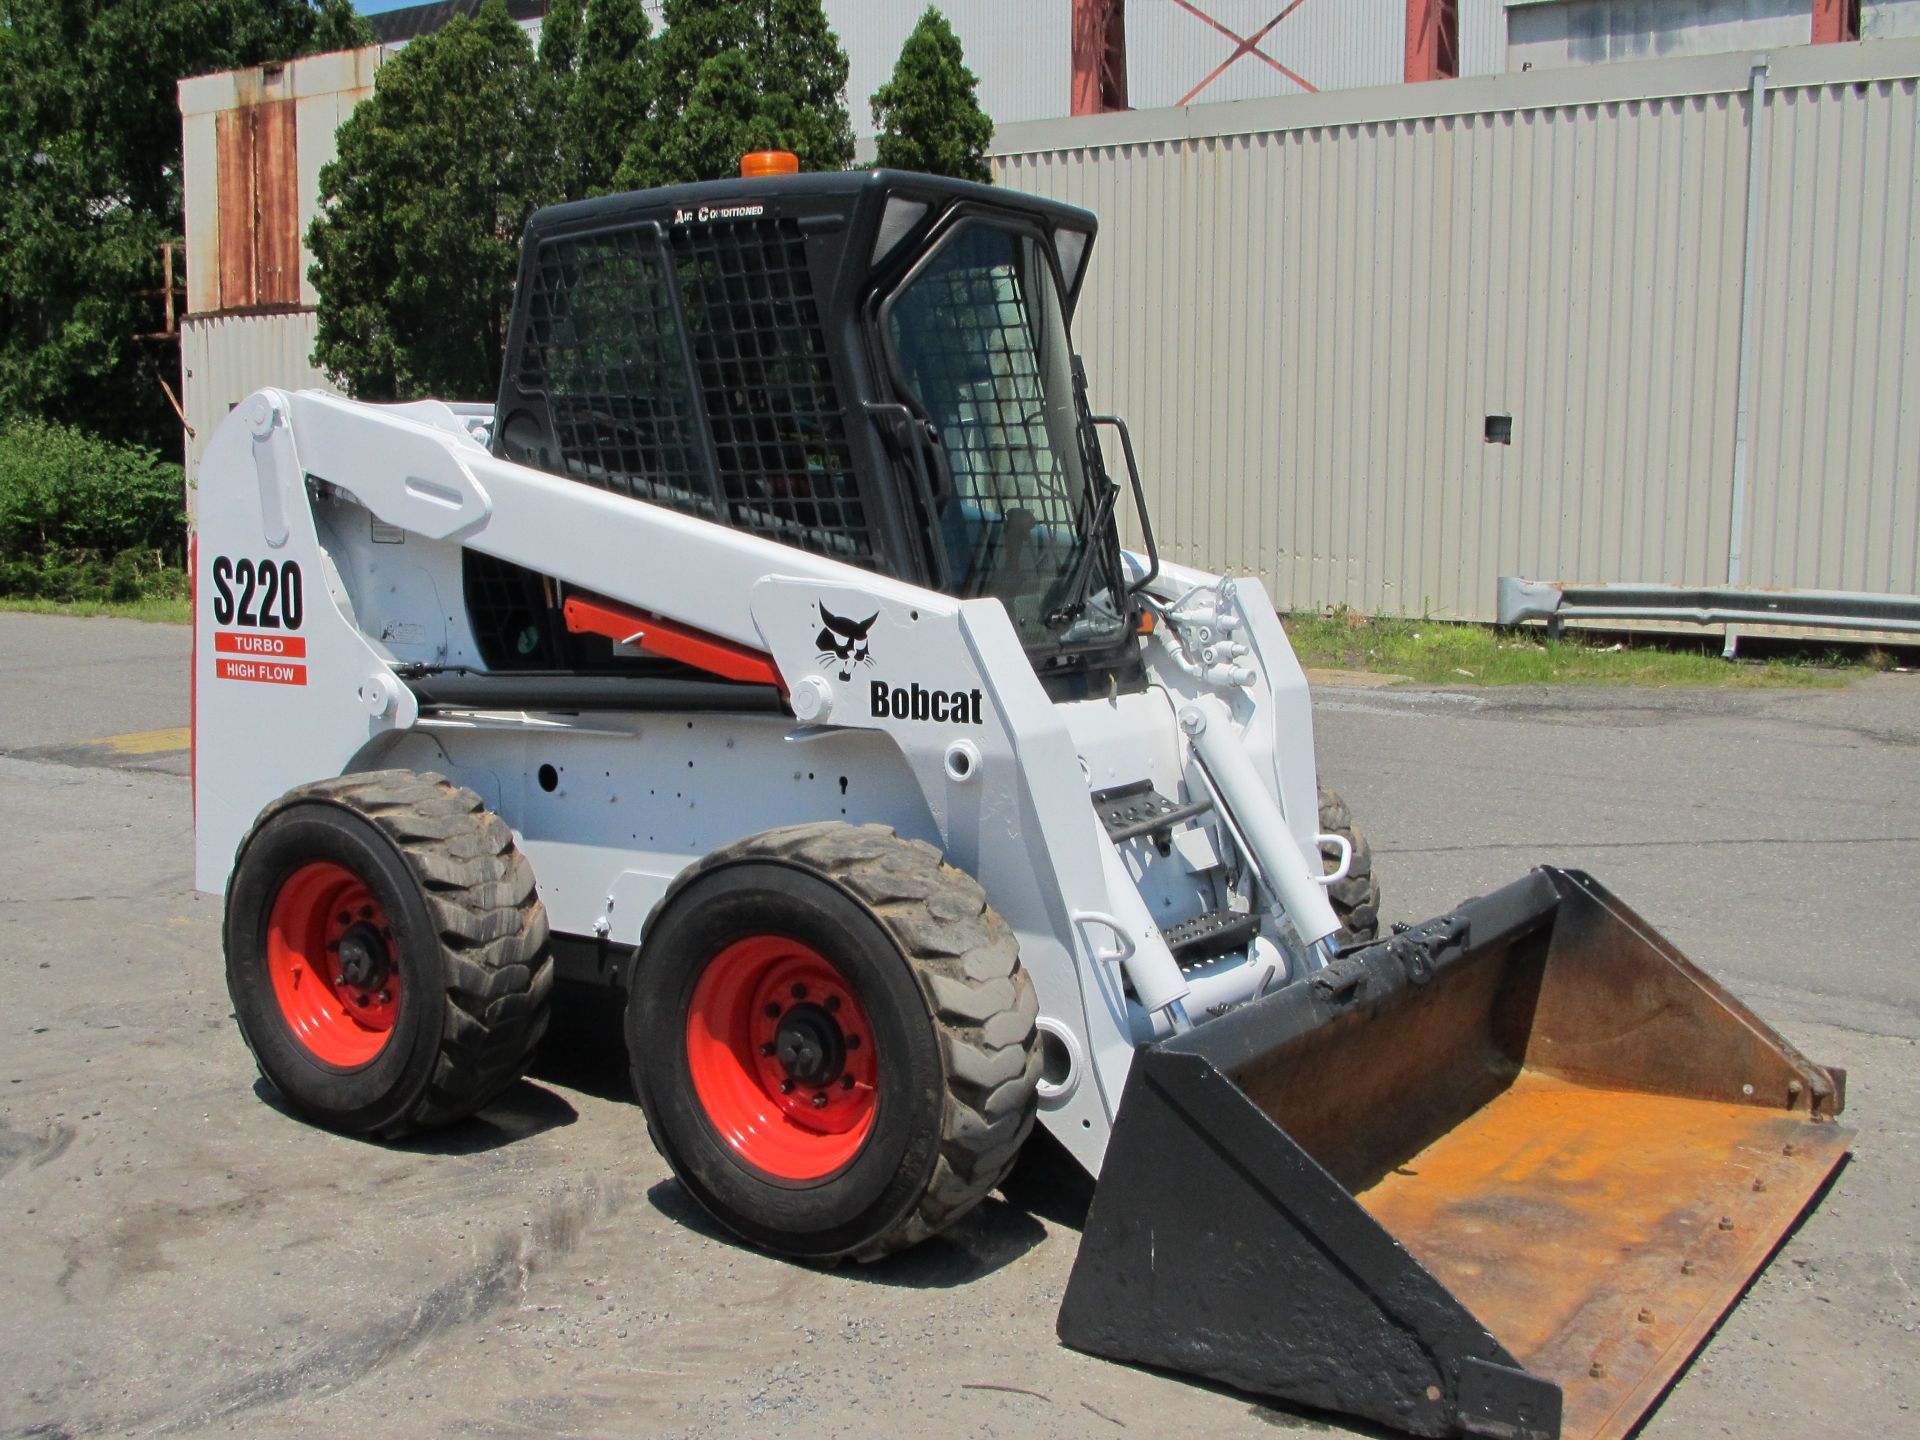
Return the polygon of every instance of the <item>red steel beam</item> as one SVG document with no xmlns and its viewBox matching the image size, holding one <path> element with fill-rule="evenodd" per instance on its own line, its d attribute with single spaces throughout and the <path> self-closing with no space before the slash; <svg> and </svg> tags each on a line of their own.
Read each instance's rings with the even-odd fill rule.
<svg viewBox="0 0 1920 1440">
<path fill-rule="evenodd" d="M 1812 18 L 1812 42 L 1816 44 L 1849 42 L 1859 39 L 1859 0 L 1814 0 Z"/>
<path fill-rule="evenodd" d="M 1448 22 L 1454 18 L 1455 10 L 1446 0 L 1406 0 L 1406 48 L 1404 77 L 1408 84 L 1453 77 L 1457 74 L 1456 45 L 1448 34 Z"/>
</svg>

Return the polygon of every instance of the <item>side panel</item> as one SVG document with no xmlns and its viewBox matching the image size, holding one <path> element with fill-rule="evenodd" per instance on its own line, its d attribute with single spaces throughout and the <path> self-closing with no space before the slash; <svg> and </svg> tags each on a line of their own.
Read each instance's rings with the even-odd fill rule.
<svg viewBox="0 0 1920 1440">
<path fill-rule="evenodd" d="M 203 468 L 194 583 L 195 883 L 200 889 L 223 894 L 234 851 L 261 808 L 294 786 L 341 773 L 368 749 L 415 722 L 415 701 L 339 606 L 342 593 L 319 543 L 297 441 L 289 428 L 286 396 L 263 390 L 244 402 L 211 439 Z"/>
</svg>

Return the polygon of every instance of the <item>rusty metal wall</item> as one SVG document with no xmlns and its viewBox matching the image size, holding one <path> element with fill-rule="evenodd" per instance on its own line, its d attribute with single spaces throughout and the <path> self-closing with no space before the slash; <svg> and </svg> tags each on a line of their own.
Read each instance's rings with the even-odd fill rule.
<svg viewBox="0 0 1920 1440">
<path fill-rule="evenodd" d="M 371 92 L 378 67 L 387 52 L 373 47 L 182 80 L 177 91 L 182 118 L 188 313 L 202 314 L 268 306 L 313 305 L 318 300 L 304 272 L 310 261 L 303 239 L 318 209 L 319 169 L 336 155 L 335 132 L 357 102 Z"/>
<path fill-rule="evenodd" d="M 1077 325 L 1098 403 L 1132 417 L 1163 550 L 1177 560 L 1262 574 L 1284 608 L 1346 604 L 1365 611 L 1491 620 L 1496 576 L 1707 583 L 1726 580 L 1747 170 L 1748 55 L 1727 55 L 1063 121 L 1001 130 L 994 147 L 1001 182 L 1092 207 L 1104 224 Z M 1920 297 L 1913 257 L 1918 42 L 1776 51 L 1766 155 L 1775 175 L 1763 237 L 1747 581 L 1920 590 L 1913 517 L 1920 459 Z M 1512 444 L 1488 443 L 1488 417 L 1512 417 Z"/>
</svg>

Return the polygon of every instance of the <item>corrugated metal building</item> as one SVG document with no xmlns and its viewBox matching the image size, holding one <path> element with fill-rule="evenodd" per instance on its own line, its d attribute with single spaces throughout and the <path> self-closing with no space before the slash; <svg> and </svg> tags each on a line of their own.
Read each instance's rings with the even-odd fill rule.
<svg viewBox="0 0 1920 1440">
<path fill-rule="evenodd" d="M 1343 603 L 1365 611 L 1491 620 L 1497 576 L 1704 583 L 1728 580 L 1752 85 L 1763 56 L 1731 54 L 1005 127 L 995 139 L 1001 183 L 1089 206 L 1104 222 L 1077 327 L 1100 405 L 1131 417 L 1163 549 L 1177 560 L 1260 573 L 1285 609 Z M 1744 579 L 1749 584 L 1920 592 L 1920 258 L 1920 41 L 1782 49 L 1761 72 L 1767 119 L 1761 153 Z"/>
</svg>

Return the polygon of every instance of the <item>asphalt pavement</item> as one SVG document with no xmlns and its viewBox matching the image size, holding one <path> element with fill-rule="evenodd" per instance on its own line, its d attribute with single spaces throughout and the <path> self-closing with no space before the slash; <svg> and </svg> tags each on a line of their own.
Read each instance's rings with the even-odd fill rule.
<svg viewBox="0 0 1920 1440">
<path fill-rule="evenodd" d="M 696 1213 L 648 1144 L 606 1014 L 569 1012 L 535 1074 L 471 1122 L 406 1145 L 374 1145 L 313 1131 L 279 1112 L 234 1031 L 222 976 L 218 902 L 191 891 L 185 629 L 0 615 L 0 1119 L 0 1200 L 12 1222 L 0 1282 L 0 1437 L 130 1433 L 701 1436 L 896 1433 L 1093 1436 L 1347 1432 L 1328 1420 L 1064 1351 L 1052 1320 L 1076 1247 L 1086 1188 L 1044 1154 L 951 1233 L 874 1267 L 820 1273 L 738 1248 Z M 1920 930 L 1920 676 L 1889 675 L 1834 692 L 1320 690 L 1314 714 L 1323 779 L 1343 792 L 1375 848 L 1390 918 L 1417 920 L 1545 862 L 1588 868 L 1816 1059 L 1848 1067 L 1856 1156 L 1652 1416 L 1647 1439 L 1920 1436 L 1920 972 L 1911 938 Z"/>
</svg>

